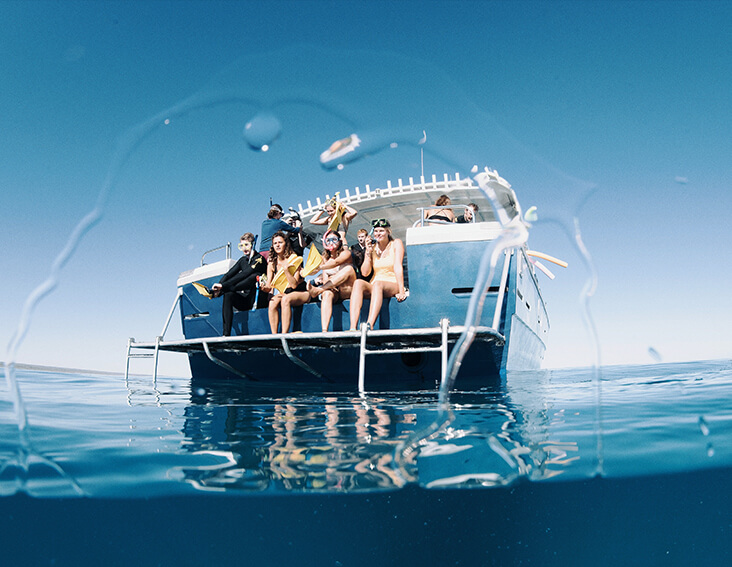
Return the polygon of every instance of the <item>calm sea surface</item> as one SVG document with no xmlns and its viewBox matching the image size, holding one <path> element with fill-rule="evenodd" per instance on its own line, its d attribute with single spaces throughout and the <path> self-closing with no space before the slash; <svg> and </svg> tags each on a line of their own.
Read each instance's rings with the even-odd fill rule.
<svg viewBox="0 0 732 567">
<path fill-rule="evenodd" d="M 414 565 L 729 565 L 732 557 L 732 361 L 605 368 L 600 389 L 591 370 L 550 371 L 512 375 L 481 390 L 452 394 L 449 412 L 439 411 L 436 392 L 388 392 L 362 396 L 348 392 L 255 389 L 238 382 L 209 382 L 178 378 L 130 377 L 74 372 L 16 370 L 28 415 L 27 443 L 21 441 L 8 391 L 3 382 L 0 403 L 0 565 Z"/>
</svg>

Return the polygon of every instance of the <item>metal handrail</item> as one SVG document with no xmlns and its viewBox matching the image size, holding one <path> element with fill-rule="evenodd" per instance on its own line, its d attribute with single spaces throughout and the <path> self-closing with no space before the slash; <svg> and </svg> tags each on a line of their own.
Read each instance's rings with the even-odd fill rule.
<svg viewBox="0 0 732 567">
<path fill-rule="evenodd" d="M 225 243 L 227 244 L 205 251 L 201 258 L 201 266 L 206 265 L 204 259 L 207 254 L 226 248 L 226 260 L 231 259 L 231 242 Z"/>
</svg>

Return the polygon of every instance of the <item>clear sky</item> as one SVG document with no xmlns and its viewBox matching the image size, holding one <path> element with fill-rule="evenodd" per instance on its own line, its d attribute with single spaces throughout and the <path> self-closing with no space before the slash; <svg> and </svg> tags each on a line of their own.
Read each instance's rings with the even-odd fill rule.
<svg viewBox="0 0 732 567">
<path fill-rule="evenodd" d="M 732 207 L 731 2 L 198 2 L 194 1 L 54 2 L 0 0 L 0 323 L 3 355 L 28 296 L 45 278 L 76 224 L 94 207 L 112 165 L 135 144 L 106 193 L 102 220 L 89 231 L 61 272 L 58 287 L 38 305 L 17 362 L 122 371 L 127 337 L 150 341 L 159 333 L 175 296 L 177 274 L 198 265 L 203 252 L 258 229 L 272 198 L 288 207 L 326 193 L 420 175 L 419 139 L 426 129 L 425 173 L 442 175 L 474 164 L 490 166 L 511 182 L 524 209 L 537 204 L 541 221 L 534 226 L 529 246 L 570 261 L 570 268 L 542 281 L 552 327 L 546 366 L 583 366 L 593 361 L 577 301 L 588 274 L 567 233 L 575 213 L 598 273 L 598 288 L 590 303 L 606 364 L 729 358 L 732 267 L 725 255 L 732 233 L 726 214 Z M 356 130 L 378 140 L 398 140 L 398 149 L 380 151 L 339 171 L 322 171 L 316 158 L 331 142 Z M 251 151 L 243 136 L 245 123 L 264 110 L 277 116 L 283 129 L 267 153 Z M 160 365 L 163 373 L 186 372 L 185 356 L 168 355 Z M 133 127 L 154 124 L 142 138 Z M 132 370 L 148 371 L 140 360 Z"/>
</svg>

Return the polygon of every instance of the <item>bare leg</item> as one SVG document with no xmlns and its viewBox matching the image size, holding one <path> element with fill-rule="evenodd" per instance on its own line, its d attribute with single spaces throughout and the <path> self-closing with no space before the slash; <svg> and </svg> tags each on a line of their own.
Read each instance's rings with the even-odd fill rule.
<svg viewBox="0 0 732 567">
<path fill-rule="evenodd" d="M 349 288 L 349 296 L 350 294 L 350 290 L 357 277 L 354 269 L 352 266 L 348 266 L 340 270 L 320 286 L 319 287 L 315 286 L 309 288 L 310 297 L 314 298 L 321 294 L 334 288 L 340 288 L 343 284 Z"/>
<path fill-rule="evenodd" d="M 356 280 L 353 286 L 350 299 L 350 330 L 357 330 L 359 318 L 364 296 L 371 296 L 371 284 L 363 280 Z"/>
<path fill-rule="evenodd" d="M 351 287 L 356 278 L 356 274 L 354 269 L 351 265 L 340 270 L 330 278 L 330 280 L 335 287 L 339 287 L 343 284 L 349 284 L 349 282 Z"/>
<path fill-rule="evenodd" d="M 268 314 L 270 325 L 271 333 L 275 335 L 278 331 L 279 323 L 279 309 L 282 297 L 282 295 L 278 295 L 272 297 L 269 302 L 268 309 Z"/>
<path fill-rule="evenodd" d="M 333 305 L 337 296 L 335 291 L 324 291 L 321 296 L 321 328 L 323 332 L 327 332 L 332 315 Z"/>
<path fill-rule="evenodd" d="M 310 294 L 306 291 L 304 292 L 293 292 L 283 295 L 282 304 L 282 333 L 289 333 L 292 317 L 292 307 L 302 305 L 306 303 L 310 300 Z"/>
<path fill-rule="evenodd" d="M 398 291 L 398 286 L 396 283 L 379 281 L 373 284 L 371 298 L 368 320 L 372 328 L 373 328 L 380 313 L 384 297 L 394 297 Z"/>
</svg>

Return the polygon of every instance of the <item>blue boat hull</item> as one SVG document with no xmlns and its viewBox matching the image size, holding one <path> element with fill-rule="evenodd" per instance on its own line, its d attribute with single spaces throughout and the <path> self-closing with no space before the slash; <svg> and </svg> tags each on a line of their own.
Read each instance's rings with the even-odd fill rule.
<svg viewBox="0 0 732 567">
<path fill-rule="evenodd" d="M 537 316 L 538 311 L 546 318 L 535 277 L 528 269 L 525 256 L 519 251 L 508 257 L 504 292 L 500 294 L 502 270 L 497 268 L 486 295 L 478 325 L 490 327 L 495 323 L 497 301 L 501 302 L 496 330 L 500 338 L 493 340 L 476 340 L 461 365 L 459 385 L 486 384 L 510 370 L 538 369 L 545 350 L 543 335 L 548 325 Z M 203 351 L 189 352 L 191 372 L 195 377 L 217 379 L 245 377 L 250 380 L 269 383 L 340 384 L 355 385 L 359 370 L 359 349 L 356 343 L 347 346 L 300 349 L 293 353 L 304 365 L 294 363 L 281 348 L 236 350 L 221 348 L 215 353 L 215 362 Z M 448 318 L 451 325 L 463 325 L 474 284 L 474 272 L 453 268 L 443 278 L 410 278 L 410 297 L 401 303 L 389 298 L 384 303 L 375 329 L 408 329 L 418 327 L 438 327 L 441 318 Z M 412 388 L 434 388 L 441 378 L 441 354 L 436 352 L 371 355 L 366 363 L 367 389 Z M 180 307 L 185 339 L 202 339 L 222 336 L 221 298 L 207 299 L 188 284 L 183 286 Z M 270 333 L 267 308 L 235 313 L 232 336 L 266 335 Z M 321 328 L 320 307 L 317 302 L 294 308 L 290 338 L 298 333 L 319 333 Z M 476 250 L 452 249 L 431 250 L 427 247 L 409 249 L 409 262 L 418 265 L 432 265 L 435 260 L 431 256 L 437 252 L 453 257 L 457 254 L 475 254 L 486 243 L 470 243 Z M 330 332 L 347 331 L 350 323 L 350 301 L 335 305 Z M 360 319 L 365 321 L 369 305 L 365 300 Z M 216 276 L 200 282 L 210 286 L 218 280 Z M 455 346 L 454 336 L 449 343 L 449 351 Z"/>
</svg>

